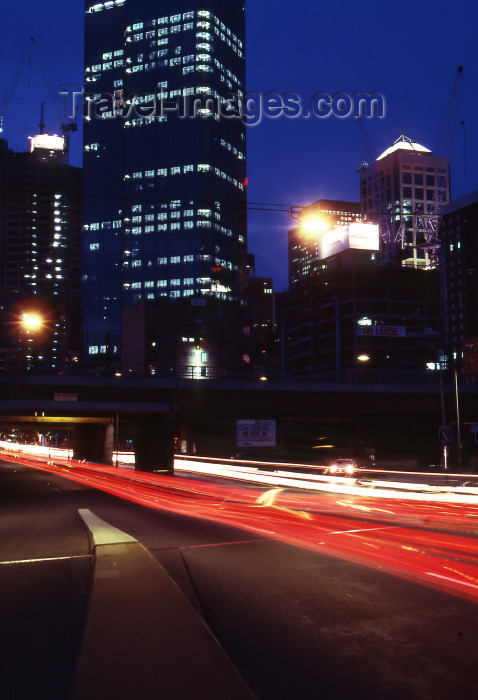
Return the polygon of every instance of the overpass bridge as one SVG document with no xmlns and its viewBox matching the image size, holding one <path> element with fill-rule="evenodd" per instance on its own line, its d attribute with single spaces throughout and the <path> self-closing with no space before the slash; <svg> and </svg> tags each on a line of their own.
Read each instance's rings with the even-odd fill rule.
<svg viewBox="0 0 478 700">
<path fill-rule="evenodd" d="M 0 375 L 0 429 L 11 425 L 72 431 L 75 458 L 110 463 L 115 438 L 127 436 L 134 440 L 137 469 L 172 469 L 175 436 L 179 438 L 187 451 L 229 457 L 238 451 L 235 442 L 237 419 L 275 420 L 277 427 L 277 449 L 265 451 L 288 458 L 308 450 L 319 461 L 332 450 L 349 453 L 367 447 L 384 452 L 398 451 L 400 455 L 420 453 L 425 460 L 433 453 L 439 454 L 438 428 L 442 423 L 442 399 L 446 424 L 456 426 L 456 399 L 454 383 L 446 381 L 441 390 L 439 381 L 423 381 L 424 375 L 400 375 L 406 382 L 376 381 L 381 377 L 359 373 L 344 374 L 343 381 L 237 381 L 225 379 L 198 380 L 148 377 L 105 377 L 78 375 Z M 476 441 L 478 426 L 478 389 L 474 385 L 459 388 L 459 400 L 462 435 L 466 454 L 478 452 Z"/>
</svg>

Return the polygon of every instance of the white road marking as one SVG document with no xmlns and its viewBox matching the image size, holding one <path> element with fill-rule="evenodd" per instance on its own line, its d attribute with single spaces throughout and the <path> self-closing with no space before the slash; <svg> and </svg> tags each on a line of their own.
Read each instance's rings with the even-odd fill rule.
<svg viewBox="0 0 478 700">
<path fill-rule="evenodd" d="M 55 557 L 35 558 L 22 560 L 0 561 L 0 565 L 24 564 L 40 562 L 55 561 L 65 560 L 88 557 L 90 555 L 84 554 L 86 555 L 79 555 L 61 556 Z"/>
</svg>

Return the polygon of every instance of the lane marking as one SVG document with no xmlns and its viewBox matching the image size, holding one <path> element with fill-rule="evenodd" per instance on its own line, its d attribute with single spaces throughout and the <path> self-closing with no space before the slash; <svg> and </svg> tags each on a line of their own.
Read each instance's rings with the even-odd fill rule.
<svg viewBox="0 0 478 700">
<path fill-rule="evenodd" d="M 265 542 L 274 541 L 269 538 L 260 538 L 248 540 L 238 541 L 224 542 L 204 544 L 194 545 L 186 545 L 182 546 L 151 548 L 150 551 L 162 551 L 179 550 L 190 549 L 203 548 L 223 546 L 227 546 L 241 544 L 246 544 L 260 542 Z"/>
<path fill-rule="evenodd" d="M 55 557 L 35 558 L 22 560 L 0 561 L 0 565 L 23 564 L 42 562 L 53 561 L 67 560 L 71 559 L 84 558 L 88 558 L 91 556 L 87 554 L 83 555 L 79 555 L 61 556 Z"/>
<path fill-rule="evenodd" d="M 383 530 L 395 529 L 400 526 L 388 526 L 386 527 L 379 527 L 367 528 L 348 530 L 328 532 L 329 533 L 322 533 L 325 535 L 346 534 L 355 533 Z"/>
<path fill-rule="evenodd" d="M 97 516 L 88 509 L 79 509 L 78 512 L 91 533 L 93 540 L 94 546 L 131 543 L 137 543 L 136 539 L 104 521 Z"/>
</svg>

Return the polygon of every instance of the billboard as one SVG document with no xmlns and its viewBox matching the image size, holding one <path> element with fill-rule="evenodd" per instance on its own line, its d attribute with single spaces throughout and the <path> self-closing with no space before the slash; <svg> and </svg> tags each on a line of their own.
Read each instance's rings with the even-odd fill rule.
<svg viewBox="0 0 478 700">
<path fill-rule="evenodd" d="M 412 328 L 403 326 L 387 325 L 388 324 L 363 325 L 359 323 L 357 326 L 357 335 L 362 336 L 387 337 L 414 338 L 429 338 L 438 337 L 438 331 L 428 328 Z"/>
<path fill-rule="evenodd" d="M 41 149 L 62 151 L 64 147 L 64 138 L 61 136 L 44 134 L 40 134 L 32 137 L 29 137 L 31 142 L 31 153 L 36 149 Z"/>
<path fill-rule="evenodd" d="M 358 335 L 363 336 L 395 337 L 407 337 L 407 328 L 402 326 L 382 325 L 358 325 L 357 329 Z"/>
<path fill-rule="evenodd" d="M 379 237 L 379 225 L 367 223 L 353 222 L 345 225 L 335 227 L 331 230 L 324 233 L 319 242 L 319 259 L 324 259 L 340 252 L 350 249 L 356 249 L 372 251 L 378 251 L 380 242 Z"/>
</svg>

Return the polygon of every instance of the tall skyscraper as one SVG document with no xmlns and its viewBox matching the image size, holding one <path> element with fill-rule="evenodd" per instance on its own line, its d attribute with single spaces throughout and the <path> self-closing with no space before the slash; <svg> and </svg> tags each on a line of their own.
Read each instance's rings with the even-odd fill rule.
<svg viewBox="0 0 478 700">
<path fill-rule="evenodd" d="M 436 267 L 436 257 L 434 253 L 439 247 L 437 235 L 439 222 L 443 207 L 450 199 L 449 165 L 447 157 L 433 155 L 429 149 L 402 134 L 395 142 L 380 155 L 372 165 L 365 164 L 361 171 L 361 195 L 362 211 L 365 219 L 373 221 L 380 225 L 384 253 L 395 255 L 396 259 L 400 258 L 402 265 L 418 268 Z"/>
<path fill-rule="evenodd" d="M 443 247 L 441 276 L 444 287 L 442 317 L 445 328 L 445 348 L 449 367 L 462 369 L 463 353 L 472 350 L 475 354 L 478 346 L 478 191 L 476 191 L 447 204 L 444 210 L 440 234 Z M 467 373 L 471 374 L 468 362 Z M 476 378 L 475 367 L 473 374 Z"/>
<path fill-rule="evenodd" d="M 30 152 L 15 152 L 9 148 L 6 140 L 0 139 L 0 331 L 0 370 L 58 372 L 68 365 L 70 351 L 79 350 L 80 252 L 81 220 L 81 170 L 64 163 L 64 137 L 47 135 L 42 131 L 32 138 Z"/>
<path fill-rule="evenodd" d="M 85 69 L 86 98 L 83 105 L 86 115 L 84 134 L 83 315 L 85 353 L 90 361 L 119 354 L 123 311 L 144 299 L 206 296 L 235 301 L 241 296 L 246 264 L 246 153 L 245 126 L 239 114 L 239 103 L 244 95 L 245 69 L 245 20 L 243 0 L 169 0 L 118 0 L 86 6 Z"/>
</svg>

